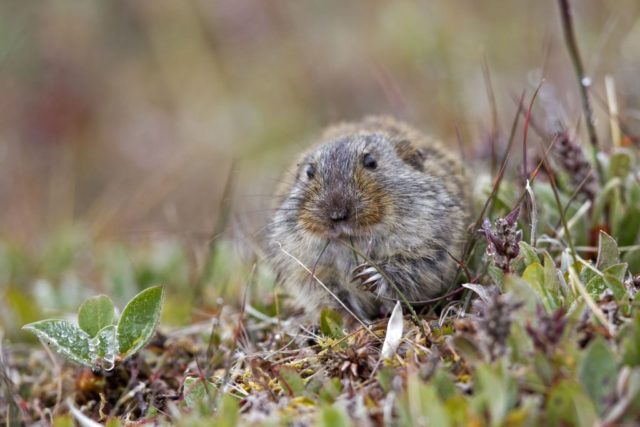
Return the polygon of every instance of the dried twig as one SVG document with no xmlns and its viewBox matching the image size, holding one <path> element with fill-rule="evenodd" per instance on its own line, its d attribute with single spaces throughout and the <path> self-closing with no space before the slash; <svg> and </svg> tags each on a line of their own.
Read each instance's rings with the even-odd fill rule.
<svg viewBox="0 0 640 427">
<path fill-rule="evenodd" d="M 584 69 L 575 37 L 572 18 L 572 13 L 569 0 L 558 0 L 561 17 L 562 28 L 569 55 L 571 59 L 578 82 L 582 108 L 585 119 L 586 127 L 589 139 L 592 147 L 593 161 L 602 179 L 602 172 L 597 160 L 597 154 L 599 147 L 597 133 L 595 127 L 595 122 L 588 91 L 588 86 L 590 85 L 590 81 L 584 72 Z"/>
</svg>

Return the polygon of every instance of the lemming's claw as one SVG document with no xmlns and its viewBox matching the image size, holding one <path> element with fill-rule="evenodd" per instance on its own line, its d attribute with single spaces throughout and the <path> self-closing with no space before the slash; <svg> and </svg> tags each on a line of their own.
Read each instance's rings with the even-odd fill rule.
<svg viewBox="0 0 640 427">
<path fill-rule="evenodd" d="M 378 291 L 384 285 L 384 278 L 378 271 L 378 269 L 367 263 L 365 263 L 356 267 L 352 272 L 352 282 L 358 282 L 358 286 L 367 291 L 372 292 Z"/>
<path fill-rule="evenodd" d="M 363 285 L 372 284 L 370 283 L 376 282 L 382 279 L 382 277 L 380 274 L 376 274 L 366 279 L 368 280 L 363 281 L 362 284 Z"/>
<path fill-rule="evenodd" d="M 362 271 L 368 267 L 370 267 L 368 263 L 363 263 L 354 268 L 352 272 L 352 276 L 354 276 L 358 273 Z"/>
<path fill-rule="evenodd" d="M 368 267 L 358 273 L 360 274 L 355 275 L 352 277 L 352 281 L 363 280 L 365 280 L 373 275 L 379 275 L 376 269 L 372 267 Z"/>
</svg>

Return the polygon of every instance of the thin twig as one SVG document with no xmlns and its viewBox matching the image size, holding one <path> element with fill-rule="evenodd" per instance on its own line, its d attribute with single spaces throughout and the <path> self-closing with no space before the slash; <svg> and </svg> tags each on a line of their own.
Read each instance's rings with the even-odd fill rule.
<svg viewBox="0 0 640 427">
<path fill-rule="evenodd" d="M 595 127 L 595 122 L 588 91 L 589 86 L 580 55 L 575 36 L 572 18 L 572 14 L 569 0 L 558 0 L 561 17 L 562 29 L 567 47 L 578 82 L 583 114 L 585 118 L 586 127 L 588 135 L 592 148 L 593 161 L 596 166 L 600 179 L 603 179 L 603 175 L 597 159 L 597 154 L 599 146 L 597 134 Z"/>
</svg>

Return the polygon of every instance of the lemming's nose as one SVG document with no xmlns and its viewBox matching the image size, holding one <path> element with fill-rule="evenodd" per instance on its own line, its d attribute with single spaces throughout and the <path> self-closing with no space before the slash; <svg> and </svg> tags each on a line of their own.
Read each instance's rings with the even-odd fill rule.
<svg viewBox="0 0 640 427">
<path fill-rule="evenodd" d="M 330 209 L 329 215 L 330 219 L 334 222 L 339 222 L 347 220 L 349 217 L 349 211 L 348 207 L 344 206 L 341 207 Z"/>
</svg>

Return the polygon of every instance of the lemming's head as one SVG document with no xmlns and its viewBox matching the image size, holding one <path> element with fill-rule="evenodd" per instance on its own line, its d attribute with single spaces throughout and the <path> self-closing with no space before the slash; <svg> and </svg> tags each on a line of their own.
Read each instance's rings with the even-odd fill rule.
<svg viewBox="0 0 640 427">
<path fill-rule="evenodd" d="M 422 167 L 422 153 L 408 141 L 395 141 L 385 133 L 356 133 L 340 136 L 316 147 L 305 155 L 298 165 L 294 189 L 298 192 L 299 208 L 298 222 L 306 230 L 314 234 L 325 238 L 354 237 L 367 235 L 379 224 L 395 214 L 396 206 L 397 190 L 403 187 L 402 181 L 407 179 Z"/>
</svg>

